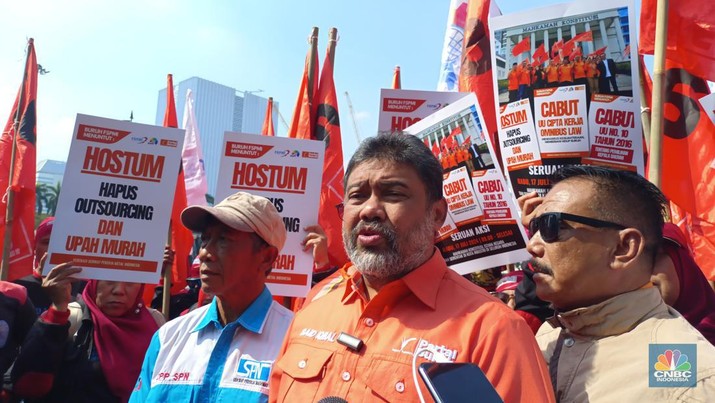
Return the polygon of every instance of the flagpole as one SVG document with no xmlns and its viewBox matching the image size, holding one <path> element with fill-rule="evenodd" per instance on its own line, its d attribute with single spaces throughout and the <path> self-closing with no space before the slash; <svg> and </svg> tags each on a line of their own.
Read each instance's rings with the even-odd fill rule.
<svg viewBox="0 0 715 403">
<path fill-rule="evenodd" d="M 170 307 L 171 285 L 173 272 L 171 266 L 164 268 L 164 263 L 162 260 L 162 268 L 164 269 L 163 278 L 162 310 L 162 313 L 167 320 L 171 319 L 170 318 Z M 170 220 L 167 237 L 169 248 L 173 247 L 172 246 L 172 228 L 173 224 Z M 173 257 L 176 259 L 176 256 Z M 172 264 L 173 267 L 173 261 Z"/>
<path fill-rule="evenodd" d="M 650 116 L 651 110 L 647 105 L 645 86 L 646 85 L 645 78 L 646 73 L 644 68 L 644 64 L 642 61 L 642 56 L 639 55 L 639 63 L 638 63 L 640 83 L 641 112 L 641 116 L 643 132 L 645 137 L 645 142 L 648 153 L 651 147 L 650 143 L 651 139 L 651 114 Z"/>
<path fill-rule="evenodd" d="M 664 91 L 666 44 L 666 38 L 668 22 L 668 0 L 658 0 L 657 5 L 654 57 L 654 65 L 651 121 L 650 142 L 649 165 L 649 180 L 656 186 L 661 187 L 662 145 L 662 138 L 664 114 Z"/>
<path fill-rule="evenodd" d="M 9 264 L 13 225 L 14 197 L 14 193 L 11 189 L 14 175 L 17 144 L 16 140 L 20 117 L 23 109 L 27 76 L 28 65 L 30 61 L 30 48 L 34 43 L 34 39 L 30 38 L 28 41 L 25 69 L 24 68 L 23 78 L 20 90 L 15 118 L 12 127 L 12 143 L 7 196 L 7 201 L 5 218 L 6 222 L 3 243 L 2 262 L 0 266 L 0 280 L 6 281 L 9 273 Z"/>
<path fill-rule="evenodd" d="M 335 50 L 337 39 L 337 29 L 333 27 L 333 28 L 330 29 L 329 33 L 328 52 L 328 56 L 330 61 L 333 66 L 334 64 Z"/>
<path fill-rule="evenodd" d="M 309 60 L 308 61 L 308 102 L 312 108 L 313 102 L 313 96 L 315 95 L 312 90 L 314 87 L 314 82 L 320 78 L 313 75 L 318 56 L 318 35 L 319 31 L 318 27 L 312 27 L 310 42 L 311 47 Z"/>
</svg>

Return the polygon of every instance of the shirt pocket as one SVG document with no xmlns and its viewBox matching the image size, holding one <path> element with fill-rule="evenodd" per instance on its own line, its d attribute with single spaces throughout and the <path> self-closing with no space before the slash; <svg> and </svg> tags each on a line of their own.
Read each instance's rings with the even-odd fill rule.
<svg viewBox="0 0 715 403">
<path fill-rule="evenodd" d="M 379 357 L 374 357 L 370 364 L 370 368 L 364 381 L 367 387 L 371 390 L 375 397 L 388 402 L 416 401 L 418 398 L 413 379 L 411 362 L 401 361 Z"/>
<path fill-rule="evenodd" d="M 280 383 L 280 388 L 278 392 L 278 401 L 286 401 L 286 396 L 290 395 L 292 400 L 297 401 L 296 398 L 300 401 L 314 401 L 318 388 L 318 384 L 324 376 L 326 368 L 334 353 L 333 351 L 326 350 L 299 344 L 291 344 L 283 356 L 273 364 L 280 368 L 283 372 L 283 378 Z"/>
</svg>

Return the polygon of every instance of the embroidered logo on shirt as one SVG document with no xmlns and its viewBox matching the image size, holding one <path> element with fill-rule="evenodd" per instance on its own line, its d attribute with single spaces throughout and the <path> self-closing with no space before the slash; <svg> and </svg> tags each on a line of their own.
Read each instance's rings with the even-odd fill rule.
<svg viewBox="0 0 715 403">
<path fill-rule="evenodd" d="M 393 352 L 401 353 L 412 356 L 419 350 L 418 356 L 430 361 L 435 361 L 433 355 L 433 350 L 443 355 L 447 358 L 453 361 L 456 360 L 459 351 L 455 349 L 451 349 L 444 345 L 438 345 L 431 343 L 425 339 L 412 337 L 410 338 L 403 338 L 399 349 L 392 349 Z"/>
<path fill-rule="evenodd" d="M 649 387 L 693 387 L 696 385 L 697 371 L 697 344 L 649 344 Z"/>
<path fill-rule="evenodd" d="M 321 331 L 309 328 L 303 328 L 300 333 L 298 337 L 304 337 L 313 339 L 319 341 L 335 342 L 337 336 L 336 332 L 325 331 Z"/>
<path fill-rule="evenodd" d="M 247 358 L 241 358 L 239 361 L 237 370 L 233 380 L 234 382 L 262 388 L 267 388 L 270 373 L 273 361 L 260 361 Z"/>
</svg>

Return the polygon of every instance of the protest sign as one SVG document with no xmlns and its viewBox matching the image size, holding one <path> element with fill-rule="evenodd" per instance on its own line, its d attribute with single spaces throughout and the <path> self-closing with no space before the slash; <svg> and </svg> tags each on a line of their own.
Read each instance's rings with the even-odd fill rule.
<svg viewBox="0 0 715 403">
<path fill-rule="evenodd" d="M 409 90 L 381 89 L 380 104 L 380 111 L 378 121 L 378 132 L 396 132 L 401 131 L 425 117 L 458 100 L 464 97 L 468 93 L 450 92 L 426 91 Z"/>
<path fill-rule="evenodd" d="M 493 70 L 495 102 L 500 105 L 500 150 L 511 185 L 517 197 L 534 190 L 543 196 L 550 187 L 550 175 L 561 166 L 575 164 L 598 164 L 636 171 L 644 175 L 644 167 L 640 119 L 629 119 L 635 105 L 640 105 L 638 86 L 639 80 L 636 60 L 635 31 L 630 29 L 634 16 L 634 8 L 631 0 L 607 0 L 597 1 L 579 0 L 571 3 L 555 5 L 497 17 L 490 19 L 490 30 L 496 42 L 503 44 L 492 54 L 492 65 L 501 67 Z M 534 150 L 532 139 L 516 132 L 532 132 L 524 114 L 524 104 L 532 118 L 538 150 Z M 615 128 L 618 132 L 619 142 L 611 134 Z M 615 108 L 624 108 L 614 113 Z"/>
<path fill-rule="evenodd" d="M 57 264 L 72 261 L 74 267 L 81 267 L 82 271 L 77 277 L 85 279 L 113 280 L 157 284 L 159 280 L 169 224 L 174 193 L 181 162 L 181 153 L 184 137 L 184 130 L 119 121 L 79 114 L 77 118 L 57 208 L 57 214 L 43 271 L 45 275 Z"/>
<path fill-rule="evenodd" d="M 304 228 L 318 223 L 318 212 L 325 146 L 322 141 L 307 140 L 225 132 L 216 191 L 217 195 L 216 200 L 222 200 L 232 194 L 241 191 L 266 197 L 272 202 L 283 219 L 287 232 L 286 242 L 275 262 L 272 271 L 267 280 L 267 284 L 273 295 L 296 297 L 305 297 L 311 286 L 313 263 L 312 251 L 304 251 L 301 243 L 306 235 Z"/>
<path fill-rule="evenodd" d="M 448 205 L 448 216 L 439 232 L 439 237 L 436 243 L 449 267 L 461 274 L 465 274 L 501 265 L 523 261 L 530 257 L 525 248 L 527 240 L 524 230 L 520 224 L 516 203 L 508 188 L 491 144 L 485 136 L 483 119 L 474 94 L 470 94 L 405 129 L 406 133 L 415 135 L 426 143 L 442 145 L 435 154 L 442 164 L 444 172 L 443 193 Z"/>
</svg>

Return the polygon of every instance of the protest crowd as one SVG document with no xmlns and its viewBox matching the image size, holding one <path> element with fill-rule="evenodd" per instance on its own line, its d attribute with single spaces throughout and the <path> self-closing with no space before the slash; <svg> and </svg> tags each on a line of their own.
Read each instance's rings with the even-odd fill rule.
<svg viewBox="0 0 715 403">
<path fill-rule="evenodd" d="M 344 166 L 339 123 L 327 116 L 338 108 L 332 78 L 336 33 L 333 29 L 321 75 L 306 68 L 288 138 L 274 136 L 270 101 L 262 135 L 225 133 L 216 203 L 192 197 L 187 157 L 181 150 L 191 130 L 178 130 L 173 91 L 168 91 L 164 127 L 153 127 L 161 145 L 175 144 L 152 154 L 137 153 L 123 138 L 139 125 L 79 114 L 67 170 L 84 173 L 82 184 L 66 185 L 55 214 L 23 227 L 34 202 L 5 172 L 0 185 L 15 195 L 0 230 L 13 244 L 4 250 L 0 286 L 0 402 L 395 402 L 404 401 L 575 402 L 715 402 L 715 271 L 693 226 L 708 219 L 714 204 L 688 203 L 645 169 L 654 162 L 638 124 L 619 133 L 623 139 L 636 133 L 637 142 L 604 144 L 598 118 L 554 124 L 588 129 L 545 135 L 539 124 L 583 107 L 582 116 L 601 115 L 611 101 L 632 102 L 633 87 L 623 90 L 624 75 L 631 76 L 630 49 L 594 48 L 606 28 L 577 34 L 569 16 L 559 16 L 558 40 L 548 41 L 550 19 L 526 21 L 508 15 L 488 20 L 490 0 L 469 0 L 462 3 L 463 54 L 459 54 L 458 88 L 469 95 L 402 131 L 384 131 L 362 140 Z M 13 165 L 5 143 L 25 142 L 34 125 L 23 120 L 36 96 L 37 65 L 33 39 L 29 40 L 26 78 L 0 145 L 0 166 Z M 539 46 L 528 36 L 505 40 L 508 69 L 498 84 L 496 73 L 484 68 L 490 50 L 479 48 L 488 21 L 506 34 L 538 21 L 546 39 Z M 79 201 L 98 194 L 100 198 L 119 200 L 130 209 L 142 206 L 143 217 L 130 217 L 116 209 L 82 210 Z M 643 0 L 642 32 L 655 11 L 655 0 Z M 33 232 L 22 246 L 15 234 L 20 226 Z M 162 165 L 168 160 L 183 166 L 178 177 Z M 399 67 L 389 96 L 400 96 Z M 714 121 L 703 120 L 709 140 L 713 144 Z"/>
</svg>

